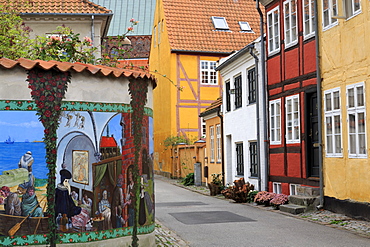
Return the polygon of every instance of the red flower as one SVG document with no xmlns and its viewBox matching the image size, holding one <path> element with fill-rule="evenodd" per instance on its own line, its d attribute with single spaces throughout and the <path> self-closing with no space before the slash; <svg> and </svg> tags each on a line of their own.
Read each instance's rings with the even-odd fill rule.
<svg viewBox="0 0 370 247">
<path fill-rule="evenodd" d="M 60 84 L 56 87 L 59 89 L 63 89 L 63 85 L 61 84 Z"/>
<path fill-rule="evenodd" d="M 59 105 L 55 105 L 54 108 L 57 112 L 58 111 L 60 110 L 60 106 Z"/>
<path fill-rule="evenodd" d="M 33 84 L 34 82 L 34 80 L 33 79 L 29 79 L 29 84 Z M 29 87 L 30 87 L 30 86 L 29 85 Z"/>
<path fill-rule="evenodd" d="M 49 134 L 49 129 L 45 129 L 44 132 L 45 134 Z"/>
<path fill-rule="evenodd" d="M 73 242 L 73 239 L 69 239 L 70 242 Z"/>
<path fill-rule="evenodd" d="M 44 114 L 45 116 L 49 118 L 50 116 L 51 118 L 52 112 L 48 110 L 47 110 L 46 110 Z"/>
<path fill-rule="evenodd" d="M 48 91 L 52 90 L 52 86 L 50 85 L 46 85 L 45 89 L 46 87 L 46 91 L 47 89 Z"/>
<path fill-rule="evenodd" d="M 38 96 L 36 97 L 40 96 L 40 92 L 36 90 L 33 90 L 31 93 L 32 96 Z"/>
<path fill-rule="evenodd" d="M 40 78 L 43 77 L 44 74 L 42 73 L 38 73 L 38 77 Z"/>
<path fill-rule="evenodd" d="M 62 93 L 57 93 L 56 96 L 58 98 L 63 98 L 63 97 Z"/>
<path fill-rule="evenodd" d="M 53 102 L 55 98 L 53 97 L 55 96 L 48 96 L 48 100 L 52 102 L 52 100 Z"/>
<path fill-rule="evenodd" d="M 46 99 L 46 98 L 43 94 L 40 98 L 40 101 L 45 101 Z"/>
<path fill-rule="evenodd" d="M 5 109 L 8 110 L 11 108 L 8 106 L 7 105 Z"/>
<path fill-rule="evenodd" d="M 45 105 L 44 104 L 43 102 L 38 102 L 38 105 L 37 103 L 38 108 L 43 109 Z"/>
<path fill-rule="evenodd" d="M 40 78 L 40 82 L 45 83 L 46 82 L 45 78 Z"/>
<path fill-rule="evenodd" d="M 57 154 L 56 149 L 54 149 L 50 152 L 52 152 L 52 154 L 56 154 L 56 152 Z"/>
</svg>

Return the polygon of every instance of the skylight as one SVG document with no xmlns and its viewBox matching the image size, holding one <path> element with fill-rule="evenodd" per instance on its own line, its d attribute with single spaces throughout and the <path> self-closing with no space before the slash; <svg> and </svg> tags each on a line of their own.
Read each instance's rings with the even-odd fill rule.
<svg viewBox="0 0 370 247">
<path fill-rule="evenodd" d="M 227 23 L 225 17 L 216 17 L 212 16 L 212 20 L 215 28 L 218 29 L 225 30 L 229 30 L 228 24 Z"/>
<path fill-rule="evenodd" d="M 240 24 L 241 31 L 250 32 L 252 32 L 252 30 L 248 22 L 245 22 L 239 21 L 239 26 Z"/>
</svg>

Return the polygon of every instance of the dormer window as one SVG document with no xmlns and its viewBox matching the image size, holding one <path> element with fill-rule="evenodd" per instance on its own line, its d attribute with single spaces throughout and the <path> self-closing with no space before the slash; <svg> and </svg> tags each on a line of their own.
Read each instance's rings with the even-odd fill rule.
<svg viewBox="0 0 370 247">
<path fill-rule="evenodd" d="M 248 22 L 245 22 L 239 21 L 239 25 L 242 32 L 253 32 Z"/>
<path fill-rule="evenodd" d="M 226 19 L 223 17 L 216 17 L 212 16 L 212 19 L 215 29 L 220 30 L 229 30 L 229 29 Z"/>
</svg>

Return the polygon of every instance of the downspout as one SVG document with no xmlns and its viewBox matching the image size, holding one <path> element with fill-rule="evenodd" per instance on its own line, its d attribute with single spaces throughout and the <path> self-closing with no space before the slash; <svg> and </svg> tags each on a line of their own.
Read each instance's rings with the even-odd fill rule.
<svg viewBox="0 0 370 247">
<path fill-rule="evenodd" d="M 94 28 L 94 15 L 92 15 L 91 18 L 91 37 L 92 43 L 94 46 L 94 35 L 95 37 Z"/>
<path fill-rule="evenodd" d="M 262 99 L 263 105 L 262 110 L 262 115 L 264 126 L 264 130 L 263 137 L 264 143 L 263 147 L 264 151 L 265 169 L 265 190 L 268 191 L 269 173 L 269 169 L 268 148 L 268 142 L 267 133 L 268 129 L 267 122 L 267 114 L 266 107 L 267 109 L 266 99 L 266 95 L 267 91 L 266 86 L 265 57 L 264 35 L 264 29 L 263 14 L 259 6 L 259 0 L 256 0 L 256 8 L 260 16 L 260 31 L 261 39 L 260 37 L 261 53 L 261 79 L 262 89 L 261 87 L 262 95 Z M 261 171 L 258 172 L 261 173 Z"/>
<path fill-rule="evenodd" d="M 223 123 L 223 117 L 220 112 L 221 112 L 221 106 L 220 106 L 217 112 L 217 116 L 220 118 L 221 134 L 221 150 L 222 156 L 221 154 L 222 172 L 222 183 L 224 187 L 225 185 L 225 170 L 224 165 L 225 167 L 224 160 L 224 140 L 223 136 L 224 132 Z"/>
<path fill-rule="evenodd" d="M 322 101 L 321 78 L 320 61 L 319 44 L 319 32 L 318 9 L 318 1 L 315 1 L 315 25 L 316 59 L 316 63 L 317 85 L 317 96 L 318 118 L 319 126 L 318 131 L 319 153 L 319 177 L 320 195 L 319 199 L 320 203 L 317 207 L 317 209 L 320 209 L 324 207 L 324 196 L 323 185 L 324 187 L 323 180 L 323 168 L 322 135 Z"/>
<path fill-rule="evenodd" d="M 258 82 L 259 78 L 258 73 L 259 69 L 258 68 L 259 59 L 253 51 L 254 47 L 254 44 L 249 47 L 249 51 L 250 55 L 254 57 L 255 61 L 255 65 L 256 85 L 256 105 L 257 133 L 257 146 L 258 150 L 261 150 L 260 135 L 260 112 L 259 114 L 260 105 L 259 98 L 260 100 L 259 93 L 259 89 Z M 260 156 L 262 155 L 257 155 L 258 173 L 258 190 L 262 191 L 261 190 L 261 158 Z"/>
</svg>

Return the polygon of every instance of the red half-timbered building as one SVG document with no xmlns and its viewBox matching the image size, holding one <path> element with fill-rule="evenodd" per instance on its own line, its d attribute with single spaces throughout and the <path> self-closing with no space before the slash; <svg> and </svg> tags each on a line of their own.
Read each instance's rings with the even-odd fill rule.
<svg viewBox="0 0 370 247">
<path fill-rule="evenodd" d="M 297 194 L 297 189 L 303 186 L 319 187 L 319 179 L 318 120 L 316 81 L 316 58 L 314 0 L 262 0 L 261 2 L 266 8 L 266 58 L 268 94 L 270 143 L 269 148 L 270 167 L 269 174 L 269 189 L 274 192 L 293 195 Z"/>
</svg>

